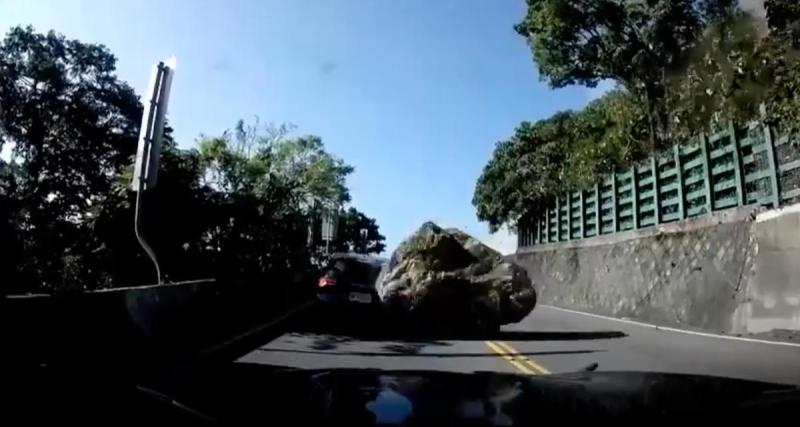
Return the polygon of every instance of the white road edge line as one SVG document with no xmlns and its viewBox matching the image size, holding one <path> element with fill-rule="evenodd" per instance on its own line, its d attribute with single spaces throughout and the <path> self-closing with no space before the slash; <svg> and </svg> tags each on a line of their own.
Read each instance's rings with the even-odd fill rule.
<svg viewBox="0 0 800 427">
<path fill-rule="evenodd" d="M 556 310 L 613 321 L 641 326 L 665 331 L 681 333 L 706 337 L 746 342 L 794 347 L 800 347 L 800 343 L 794 343 L 779 341 L 774 341 L 752 338 L 741 337 L 701 332 L 662 326 L 635 321 L 626 319 L 622 319 L 601 315 L 563 308 L 545 304 L 540 304 L 539 306 Z"/>
</svg>

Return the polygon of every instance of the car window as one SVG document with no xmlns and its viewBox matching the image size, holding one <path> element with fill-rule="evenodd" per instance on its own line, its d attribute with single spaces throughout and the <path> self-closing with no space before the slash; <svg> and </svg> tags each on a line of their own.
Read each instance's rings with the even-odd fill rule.
<svg viewBox="0 0 800 427">
<path fill-rule="evenodd" d="M 333 262 L 331 265 L 330 269 L 336 271 L 338 275 L 340 275 L 353 283 L 368 284 L 374 283 L 377 279 L 380 270 L 380 266 L 351 259 L 341 259 Z"/>
</svg>

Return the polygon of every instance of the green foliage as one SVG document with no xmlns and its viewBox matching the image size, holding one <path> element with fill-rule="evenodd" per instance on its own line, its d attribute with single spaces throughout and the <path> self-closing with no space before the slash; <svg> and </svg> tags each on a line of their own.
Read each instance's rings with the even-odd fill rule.
<svg viewBox="0 0 800 427">
<path fill-rule="evenodd" d="M 531 212 L 562 192 L 583 188 L 594 181 L 599 174 L 629 165 L 633 161 L 643 158 L 648 153 L 646 133 L 642 131 L 645 115 L 632 97 L 623 90 L 616 90 L 595 101 L 580 112 L 563 112 L 533 124 L 524 121 L 509 140 L 497 143 L 492 159 L 485 167 L 476 185 L 473 201 L 480 219 L 489 223 L 491 231 L 495 231 L 504 224 L 514 226 L 517 219 Z"/>
<path fill-rule="evenodd" d="M 761 44 L 757 55 L 758 63 L 761 67 L 759 71 L 762 79 L 768 82 L 768 91 L 765 96 L 765 105 L 766 115 L 768 119 L 785 128 L 795 132 L 800 131 L 800 77 L 800 4 L 792 0 L 766 0 L 765 4 L 769 26 L 771 31 Z"/>
<path fill-rule="evenodd" d="M 0 144 L 14 144 L 12 162 L 0 161 L 0 237 L 4 251 L 0 261 L 4 292 L 47 291 L 53 292 L 153 283 L 152 265 L 136 241 L 132 228 L 135 197 L 130 185 L 142 106 L 133 90 L 115 77 L 115 59 L 105 47 L 82 43 L 54 33 L 38 34 L 31 28 L 13 28 L 0 45 Z M 167 281 L 213 277 L 282 287 L 310 269 L 317 249 L 308 245 L 310 201 L 330 203 L 349 201 L 346 178 L 354 169 L 326 151 L 318 137 L 287 138 L 289 127 L 247 125 L 241 120 L 232 131 L 199 140 L 197 149 L 180 149 L 172 138 L 172 130 L 166 127 L 157 187 L 144 193 L 144 233 L 157 254 Z M 353 246 L 359 229 L 369 229 L 367 251 L 383 251 L 383 239 L 374 220 L 351 208 L 345 223 L 342 245 Z"/>
<path fill-rule="evenodd" d="M 523 21 L 515 26 L 517 32 L 528 39 L 541 76 L 555 88 L 579 83 L 592 87 L 604 79 L 612 79 L 620 83 L 643 105 L 648 116 L 648 128 L 653 149 L 669 135 L 668 85 L 667 76 L 683 67 L 691 48 L 703 29 L 708 5 L 689 0 L 654 0 L 645 2 L 634 0 L 528 0 L 528 11 Z"/>
<path fill-rule="evenodd" d="M 10 31 L 0 45 L 0 145 L 13 143 L 16 162 L 12 175 L 7 178 L 7 197 L 13 199 L 12 219 L 22 254 L 11 277 L 12 282 L 36 282 L 39 288 L 51 289 L 65 285 L 71 278 L 62 274 L 66 265 L 81 264 L 82 272 L 70 267 L 70 272 L 100 281 L 96 268 L 89 267 L 97 258 L 97 241 L 90 232 L 97 206 L 103 204 L 110 189 L 115 171 L 129 160 L 135 149 L 141 106 L 131 88 L 114 76 L 115 58 L 104 46 L 81 43 L 51 32 L 46 35 L 35 33 L 32 28 L 16 28 Z"/>
<path fill-rule="evenodd" d="M 767 12 L 767 18 L 769 26 L 773 31 L 780 32 L 786 32 L 793 33 L 795 37 L 793 41 L 797 41 L 796 35 L 800 34 L 800 3 L 794 0 L 765 0 L 764 4 Z"/>
<path fill-rule="evenodd" d="M 714 126 L 721 121 L 733 120 L 742 123 L 750 120 L 763 118 L 773 123 L 796 130 L 800 120 L 800 103 L 796 94 L 800 86 L 800 42 L 800 6 L 794 1 L 771 0 L 766 2 L 768 29 L 762 20 L 735 8 L 728 9 L 726 14 L 720 14 L 715 21 L 709 24 L 693 50 L 691 59 L 685 71 L 673 76 L 672 97 L 676 134 L 685 138 Z"/>
<path fill-rule="evenodd" d="M 353 172 L 353 167 L 326 151 L 321 139 L 316 136 L 288 137 L 289 126 L 259 126 L 258 122 L 251 126 L 240 121 L 233 132 L 227 131 L 218 137 L 201 137 L 198 145 L 202 160 L 208 170 L 206 184 L 228 191 L 244 191 L 258 194 L 270 185 L 271 180 L 279 179 L 293 185 L 296 196 L 308 204 L 317 202 L 330 206 L 340 205 L 350 201 L 350 196 L 346 184 L 346 177 Z"/>
<path fill-rule="evenodd" d="M 313 200 L 328 205 L 339 205 L 350 201 L 350 196 L 346 186 L 346 178 L 354 171 L 353 167 L 325 151 L 321 139 L 315 136 L 306 136 L 297 138 L 278 140 L 273 147 L 273 166 L 277 174 L 298 183 L 298 189 L 306 199 Z"/>
<path fill-rule="evenodd" d="M 672 76 L 671 93 L 673 134 L 682 138 L 687 138 L 705 130 L 722 121 L 733 120 L 744 122 L 758 116 L 760 105 L 766 100 L 769 84 L 762 74 L 760 61 L 757 54 L 761 40 L 759 23 L 752 15 L 737 10 L 733 10 L 708 26 L 694 48 L 686 69 Z"/>
<path fill-rule="evenodd" d="M 632 162 L 646 157 L 649 152 L 648 134 L 646 130 L 647 117 L 644 110 L 635 98 L 622 89 L 617 89 L 592 102 L 576 115 L 572 131 L 572 140 L 568 150 L 565 163 L 562 167 L 564 171 L 564 184 L 568 190 L 582 189 L 595 182 L 598 176 L 613 170 L 628 167 Z"/>
</svg>

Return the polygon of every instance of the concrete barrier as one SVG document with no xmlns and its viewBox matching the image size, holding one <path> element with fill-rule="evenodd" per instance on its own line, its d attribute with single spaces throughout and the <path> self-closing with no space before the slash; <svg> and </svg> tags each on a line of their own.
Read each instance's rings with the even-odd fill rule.
<svg viewBox="0 0 800 427">
<path fill-rule="evenodd" d="M 99 367 L 124 364 L 132 370 L 170 363 L 239 333 L 259 323 L 278 316 L 303 295 L 285 296 L 286 285 L 278 286 L 226 283 L 210 280 L 202 280 L 162 285 L 121 288 L 73 294 L 6 296 L 0 303 L 1 335 L 5 359 L 16 365 L 75 365 Z"/>
<path fill-rule="evenodd" d="M 781 329 L 800 329 L 800 211 L 790 208 L 776 211 L 758 212 L 750 208 L 738 208 L 695 219 L 660 225 L 656 227 L 577 241 L 548 244 L 517 253 L 513 258 L 525 267 L 537 286 L 541 302 L 584 311 L 675 327 L 719 333 L 749 334 Z"/>
<path fill-rule="evenodd" d="M 758 333 L 777 330 L 800 330 L 800 204 L 782 209 L 765 212 L 758 216 L 752 226 L 751 233 L 756 243 L 751 274 L 743 291 L 743 301 L 735 312 L 733 333 Z"/>
</svg>

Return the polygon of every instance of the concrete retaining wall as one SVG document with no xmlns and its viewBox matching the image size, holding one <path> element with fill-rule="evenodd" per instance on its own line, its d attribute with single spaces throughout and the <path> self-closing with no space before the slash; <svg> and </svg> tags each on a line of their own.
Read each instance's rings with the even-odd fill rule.
<svg viewBox="0 0 800 427">
<path fill-rule="evenodd" d="M 776 329 L 800 329 L 800 208 L 758 213 L 751 208 L 740 208 L 716 213 L 710 216 L 584 240 L 543 245 L 515 254 L 516 261 L 525 267 L 537 286 L 541 302 L 563 307 L 668 326 L 722 333 L 759 333 Z"/>
</svg>

